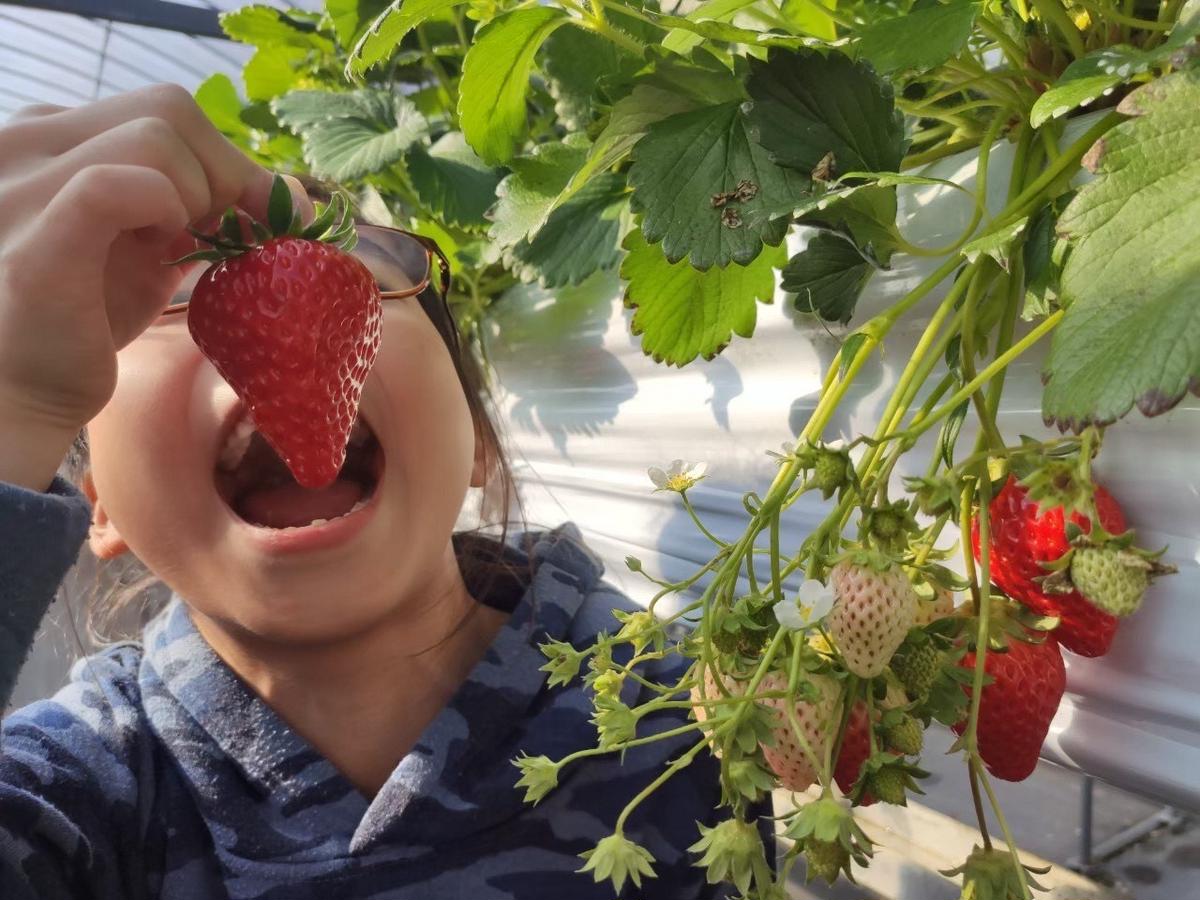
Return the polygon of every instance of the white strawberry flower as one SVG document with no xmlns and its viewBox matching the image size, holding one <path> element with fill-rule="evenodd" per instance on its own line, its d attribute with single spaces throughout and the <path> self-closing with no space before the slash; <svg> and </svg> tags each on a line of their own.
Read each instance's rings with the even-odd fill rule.
<svg viewBox="0 0 1200 900">
<path fill-rule="evenodd" d="M 671 461 L 665 471 L 662 467 L 652 466 L 647 471 L 648 476 L 655 486 L 655 492 L 664 490 L 682 493 L 693 486 L 706 475 L 708 468 L 708 462 L 693 463 L 678 459 Z"/>
<path fill-rule="evenodd" d="M 800 586 L 797 597 L 799 602 L 807 611 L 807 619 L 812 622 L 822 618 L 832 609 L 835 598 L 832 589 L 815 579 L 808 579 Z"/>
<path fill-rule="evenodd" d="M 830 589 L 817 580 L 809 579 L 802 584 L 794 600 L 783 599 L 772 608 L 777 621 L 784 627 L 794 630 L 802 630 L 825 616 L 831 610 L 834 600 L 833 594 Z"/>
</svg>

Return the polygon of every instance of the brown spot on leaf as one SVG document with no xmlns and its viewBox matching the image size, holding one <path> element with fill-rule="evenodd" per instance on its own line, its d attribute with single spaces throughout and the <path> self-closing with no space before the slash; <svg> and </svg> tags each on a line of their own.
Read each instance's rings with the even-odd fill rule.
<svg viewBox="0 0 1200 900">
<path fill-rule="evenodd" d="M 1102 137 L 1096 141 L 1083 157 L 1081 161 L 1081 165 L 1093 174 L 1097 173 L 1099 169 L 1103 155 L 1107 148 L 1107 143 L 1106 139 Z"/>
<path fill-rule="evenodd" d="M 835 156 L 833 151 L 829 151 L 821 158 L 811 172 L 811 180 L 819 182 L 826 182 L 832 180 L 835 175 Z"/>
<path fill-rule="evenodd" d="M 740 213 L 735 209 L 730 207 L 723 210 L 721 216 L 722 224 L 731 229 L 740 227 L 742 223 L 742 219 Z"/>
</svg>

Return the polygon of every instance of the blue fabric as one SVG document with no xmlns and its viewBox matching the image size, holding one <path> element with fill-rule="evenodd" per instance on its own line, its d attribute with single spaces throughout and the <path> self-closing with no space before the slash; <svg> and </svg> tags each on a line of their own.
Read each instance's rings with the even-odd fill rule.
<svg viewBox="0 0 1200 900">
<path fill-rule="evenodd" d="M 689 734 L 573 763 L 562 771 L 559 787 L 534 807 L 524 803 L 511 760 L 521 752 L 558 758 L 595 743 L 589 690 L 578 681 L 549 689 L 538 644 L 552 638 L 585 646 L 601 631 L 620 627 L 610 610 L 639 608 L 602 578 L 603 564 L 586 545 L 573 522 L 549 531 L 527 532 L 516 541 L 534 556 L 535 576 L 486 654 L 374 798 L 369 800 L 258 697 L 207 645 L 177 595 L 145 629 L 142 641 L 118 644 L 75 664 L 70 683 L 53 697 L 12 713 L 0 727 L 0 898 L 7 900 L 141 900 L 146 897 L 179 900 L 366 900 L 615 900 L 609 883 L 595 884 L 578 855 L 609 833 L 626 803 L 696 740 Z M 58 479 L 45 495 L 0 483 L 0 636 L 0 685 L 12 685 L 41 616 L 85 537 L 89 506 L 71 485 Z M 642 900 L 700 900 L 732 896 L 733 888 L 708 886 L 687 847 L 697 839 L 696 822 L 714 824 L 719 793 L 717 762 L 705 753 L 635 809 L 624 832 L 655 855 L 657 875 L 617 896 Z M 675 728 L 687 722 L 685 709 L 648 714 L 640 723 L 639 735 Z M 684 662 L 675 658 L 649 677 L 676 679 Z M 622 699 L 636 705 L 644 688 L 629 680 Z M 766 846 L 773 847 L 773 822 L 759 819 Z M 771 816 L 769 796 L 752 812 Z"/>
</svg>

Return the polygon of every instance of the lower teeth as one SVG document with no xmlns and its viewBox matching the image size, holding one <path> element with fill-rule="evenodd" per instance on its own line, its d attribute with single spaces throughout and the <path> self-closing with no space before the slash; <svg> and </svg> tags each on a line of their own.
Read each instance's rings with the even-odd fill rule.
<svg viewBox="0 0 1200 900">
<path fill-rule="evenodd" d="M 279 529 L 270 529 L 274 531 L 290 532 L 327 524 L 328 522 L 343 518 L 361 510 L 370 502 L 371 497 L 364 497 L 358 501 L 345 513 L 332 519 L 318 518 L 305 525 L 297 526 L 290 526 Z"/>
</svg>

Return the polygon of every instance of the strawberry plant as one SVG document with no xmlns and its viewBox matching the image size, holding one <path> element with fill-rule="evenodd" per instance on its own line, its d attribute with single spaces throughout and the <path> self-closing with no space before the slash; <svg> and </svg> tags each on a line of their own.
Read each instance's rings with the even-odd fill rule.
<svg viewBox="0 0 1200 900">
<path fill-rule="evenodd" d="M 954 871 L 967 896 L 1028 897 L 1039 886 L 1015 845 L 989 779 L 1028 776 L 1064 689 L 1063 651 L 1099 657 L 1168 566 L 1138 544 L 1114 497 L 1092 478 L 1107 426 L 1133 412 L 1156 417 L 1200 386 L 1200 171 L 1189 139 L 1200 122 L 1200 3 L 1195 0 L 888 0 L 713 0 L 674 7 L 651 0 L 329 0 L 323 14 L 253 6 L 222 17 L 227 33 L 258 48 L 245 69 L 245 101 L 229 79 L 210 78 L 197 97 L 221 130 L 265 163 L 337 179 L 357 191 L 363 211 L 435 237 L 450 254 L 454 310 L 469 341 L 508 287 L 521 280 L 560 290 L 616 271 L 644 353 L 675 367 L 715 358 L 734 338 L 753 338 L 758 303 L 773 300 L 777 278 L 799 312 L 844 335 L 798 441 L 771 453 L 779 468 L 766 492 L 746 491 L 744 533 L 722 541 L 705 526 L 687 496 L 704 471 L 681 463 L 651 473 L 656 489 L 672 491 L 714 550 L 694 576 L 666 583 L 626 560 L 656 587 L 648 609 L 586 649 L 545 644 L 552 687 L 579 679 L 594 696 L 599 743 L 558 759 L 520 756 L 514 777 L 532 804 L 554 790 L 563 767 L 640 742 L 639 720 L 659 708 L 689 709 L 692 745 L 625 807 L 612 834 L 584 854 L 579 876 L 638 886 L 654 877 L 654 855 L 624 834 L 624 822 L 655 789 L 707 752 L 720 757 L 723 822 L 700 830 L 692 849 L 710 881 L 732 880 L 745 898 L 781 898 L 790 869 L 805 859 L 808 877 L 851 877 L 875 852 L 855 813 L 866 802 L 901 802 L 919 787 L 920 730 L 935 721 L 954 727 L 979 822 L 980 846 Z M 839 444 L 829 431 L 865 367 L 900 329 L 921 332 L 872 428 Z M 938 186 L 973 199 L 970 221 L 943 247 L 917 245 L 898 226 L 898 187 Z M 1007 369 L 1044 344 L 1044 435 L 1006 435 L 998 423 Z M 802 792 L 779 814 L 789 846 L 775 875 L 766 866 L 746 806 L 774 786 Z M 924 277 L 886 308 L 867 316 L 857 306 L 867 285 L 908 256 L 925 262 Z M 670 655 L 682 659 L 684 674 L 635 709 L 620 701 L 621 683 Z M 824 503 L 825 519 L 798 547 L 781 546 L 781 520 L 800 498 Z M 974 180 L 933 179 L 925 165 L 969 150 L 976 158 Z M 989 203 L 989 158 L 1001 142 L 1013 147 L 1000 207 Z M 936 453 L 918 469 L 899 464 L 936 428 Z M 689 594 L 674 615 L 655 614 L 664 597 Z M 673 620 L 694 625 L 683 640 L 667 639 Z M 984 804 L 991 806 L 1004 840 L 989 835 Z M 793 573 L 806 578 L 797 597 L 783 589 Z M 612 660 L 619 643 L 634 648 L 626 665 Z M 961 534 L 957 563 L 941 538 Z"/>
</svg>

